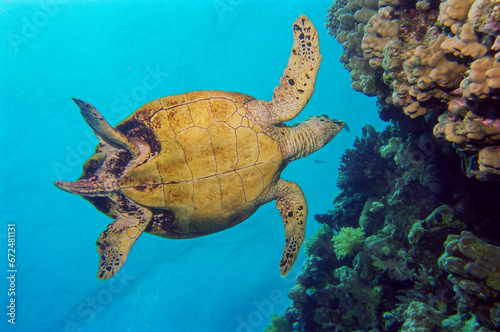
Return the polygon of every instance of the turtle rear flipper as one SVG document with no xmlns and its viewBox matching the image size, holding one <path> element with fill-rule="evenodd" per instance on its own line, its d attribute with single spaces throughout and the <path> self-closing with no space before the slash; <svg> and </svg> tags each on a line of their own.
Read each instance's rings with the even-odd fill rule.
<svg viewBox="0 0 500 332">
<path fill-rule="evenodd" d="M 300 15 L 294 23 L 293 28 L 294 42 L 287 66 L 280 80 L 280 85 L 275 88 L 272 101 L 271 102 L 273 122 L 275 124 L 284 122 L 292 119 L 297 116 L 307 103 L 313 94 L 317 73 L 321 63 L 322 56 L 319 50 L 319 42 L 317 30 L 309 19 L 304 15 Z"/>
<path fill-rule="evenodd" d="M 112 146 L 118 149 L 124 149 L 129 151 L 134 159 L 140 155 L 140 151 L 139 147 L 123 134 L 111 126 L 94 106 L 84 101 L 74 98 L 72 98 L 80 109 L 83 117 L 86 122 L 100 138 Z"/>
<path fill-rule="evenodd" d="M 133 207 L 138 209 L 130 213 L 122 213 L 117 217 L 113 223 L 109 224 L 106 230 L 102 232 L 96 243 L 100 257 L 100 261 L 98 275 L 98 279 L 105 280 L 113 277 L 124 264 L 126 260 L 131 247 L 146 228 L 152 217 L 152 213 L 147 209 L 137 206 Z"/>
</svg>

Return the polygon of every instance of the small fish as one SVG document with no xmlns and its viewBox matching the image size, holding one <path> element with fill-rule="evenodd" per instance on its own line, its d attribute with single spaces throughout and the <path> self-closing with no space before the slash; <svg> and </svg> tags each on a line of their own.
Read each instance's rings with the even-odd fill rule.
<svg viewBox="0 0 500 332">
<path fill-rule="evenodd" d="M 324 164 L 328 162 L 324 160 L 314 160 L 314 163 L 320 164 Z"/>
</svg>

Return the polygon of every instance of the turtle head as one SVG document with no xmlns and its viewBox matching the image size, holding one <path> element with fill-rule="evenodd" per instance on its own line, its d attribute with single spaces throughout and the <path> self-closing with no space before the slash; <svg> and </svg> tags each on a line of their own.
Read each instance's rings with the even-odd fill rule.
<svg viewBox="0 0 500 332">
<path fill-rule="evenodd" d="M 319 116 L 313 116 L 305 120 L 304 123 L 307 124 L 316 135 L 319 139 L 320 146 L 317 148 L 319 149 L 331 141 L 346 125 L 344 121 L 339 120 L 335 119 L 331 119 L 325 114 Z"/>
<path fill-rule="evenodd" d="M 307 134 L 309 135 L 311 140 L 310 153 L 314 152 L 320 149 L 331 141 L 345 126 L 345 122 L 335 119 L 330 119 L 326 114 L 319 116 L 313 116 L 305 120 L 303 124 L 307 130 Z"/>
<path fill-rule="evenodd" d="M 298 124 L 296 124 L 291 127 L 286 127 L 282 129 L 288 131 L 284 136 L 285 138 L 281 144 L 284 155 L 290 161 L 302 158 L 320 149 L 327 144 L 344 128 L 345 124 L 342 120 L 331 119 L 326 115 L 322 115 L 320 116 L 313 116 Z"/>
</svg>

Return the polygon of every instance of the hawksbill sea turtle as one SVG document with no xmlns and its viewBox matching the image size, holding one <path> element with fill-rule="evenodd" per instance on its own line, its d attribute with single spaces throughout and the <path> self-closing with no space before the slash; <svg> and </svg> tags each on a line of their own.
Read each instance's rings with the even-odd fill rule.
<svg viewBox="0 0 500 332">
<path fill-rule="evenodd" d="M 98 279 L 107 279 L 115 275 L 124 263 L 133 244 L 143 232 L 171 239 L 193 238 L 221 231 L 240 223 L 249 217 L 263 204 L 274 200 L 284 223 L 286 242 L 280 264 L 281 275 L 285 276 L 294 264 L 304 239 L 308 208 L 303 192 L 297 184 L 280 178 L 281 172 L 291 161 L 304 157 L 321 148 L 333 139 L 345 127 L 342 121 L 330 119 L 326 116 L 314 116 L 300 123 L 289 126 L 283 123 L 296 117 L 306 105 L 314 91 L 316 77 L 321 61 L 317 30 L 306 16 L 302 15 L 293 23 L 294 42 L 288 64 L 270 102 L 259 100 L 245 94 L 212 90 L 190 92 L 157 99 L 142 106 L 113 129 L 104 118 L 93 106 L 86 102 L 73 98 L 87 123 L 101 140 L 94 154 L 84 163 L 82 176 L 75 182 L 56 181 L 55 185 L 65 191 L 83 196 L 99 210 L 114 220 L 100 236 L 96 242 L 100 256 Z"/>
</svg>

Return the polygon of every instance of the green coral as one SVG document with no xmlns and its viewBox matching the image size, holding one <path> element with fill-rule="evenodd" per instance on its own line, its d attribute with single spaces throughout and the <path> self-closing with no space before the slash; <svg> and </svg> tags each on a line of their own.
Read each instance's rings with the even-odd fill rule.
<svg viewBox="0 0 500 332">
<path fill-rule="evenodd" d="M 304 246 L 305 248 L 305 252 L 308 257 L 312 255 L 318 255 L 325 251 L 330 245 L 328 241 L 331 237 L 333 233 L 332 228 L 325 224 L 320 224 L 320 226 L 316 233 L 312 237 L 312 238 L 307 241 Z"/>
<path fill-rule="evenodd" d="M 442 150 L 425 130 L 425 124 L 413 126 L 401 120 L 380 133 L 367 126 L 362 137 L 343 158 L 341 193 L 335 197 L 333 209 L 314 218 L 323 225 L 305 246 L 307 257 L 303 270 L 288 296 L 293 302 L 286 310 L 284 317 L 293 324 L 294 331 L 332 331 L 339 332 L 362 331 L 472 331 L 481 332 L 500 331 L 500 268 L 494 262 L 500 261 L 500 249 L 494 249 L 500 242 L 500 187 L 493 183 L 473 181 L 464 177 L 458 167 L 450 167 L 458 158 L 452 152 L 452 147 Z M 401 138 L 401 147 L 395 155 L 387 153 L 387 160 L 380 155 L 381 147 L 390 145 L 391 137 Z M 458 234 L 463 230 L 473 230 L 483 243 L 471 236 L 453 236 L 446 244 L 447 259 L 437 260 L 443 251 L 443 243 L 449 234 Z M 357 231 L 361 234 L 358 239 L 350 234 Z"/>
<path fill-rule="evenodd" d="M 380 149 L 380 153 L 381 157 L 385 159 L 392 155 L 396 154 L 401 148 L 402 146 L 402 138 L 398 137 L 394 137 L 390 138 L 387 144 L 382 146 Z"/>
<path fill-rule="evenodd" d="M 279 315 L 273 314 L 271 318 L 270 325 L 266 326 L 264 332 L 293 332 L 293 327 L 291 322 L 286 319 L 283 315 Z"/>
<path fill-rule="evenodd" d="M 360 249 L 363 244 L 365 240 L 365 233 L 361 227 L 357 228 L 349 227 L 344 227 L 340 229 L 338 235 L 333 235 L 332 240 L 335 254 L 339 260 L 342 260 L 345 256 L 352 255 Z"/>
</svg>

